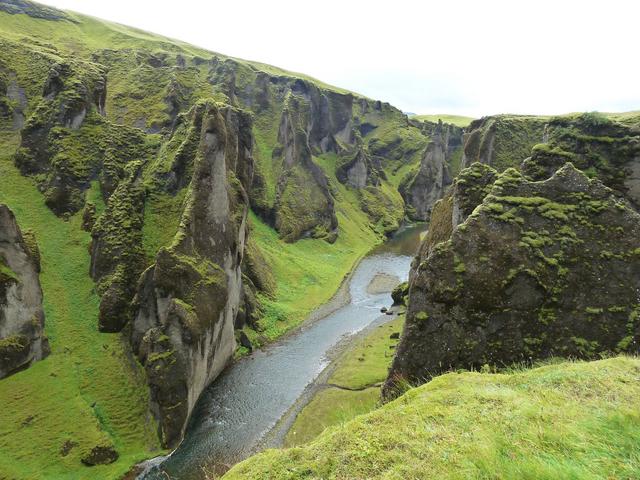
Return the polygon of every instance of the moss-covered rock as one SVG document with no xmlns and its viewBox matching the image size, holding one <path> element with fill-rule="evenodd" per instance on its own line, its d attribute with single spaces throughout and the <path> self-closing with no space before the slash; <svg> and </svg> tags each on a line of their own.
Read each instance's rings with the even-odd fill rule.
<svg viewBox="0 0 640 480">
<path fill-rule="evenodd" d="M 475 162 L 487 164 L 499 171 L 512 167 L 519 167 L 522 161 L 529 156 L 533 146 L 543 141 L 545 125 L 549 119 L 542 117 L 507 115 L 497 115 L 474 120 L 467 128 L 464 137 L 464 154 L 462 160 L 462 168 L 467 167 Z"/>
<path fill-rule="evenodd" d="M 545 142 L 534 146 L 530 157 L 524 161 L 522 169 L 524 174 L 536 180 L 542 180 L 548 178 L 564 164 L 570 162 L 591 177 L 596 177 L 618 194 L 626 196 L 636 207 L 640 208 L 640 130 L 634 126 L 629 126 L 594 112 L 571 116 L 554 118 L 548 123 L 545 133 Z"/>
<path fill-rule="evenodd" d="M 42 359 L 49 354 L 48 340 L 44 333 L 44 313 L 42 303 L 43 298 L 39 280 L 40 262 L 37 245 L 32 234 L 28 235 L 28 242 L 24 237 L 11 210 L 6 205 L 0 205 L 0 379 L 28 367 L 34 362 Z"/>
<path fill-rule="evenodd" d="M 639 337 L 637 285 L 640 280 L 640 215 L 599 181 L 590 179 L 570 164 L 566 164 L 549 179 L 542 182 L 529 182 L 515 170 L 507 170 L 497 178 L 490 193 L 465 221 L 453 230 L 450 239 L 437 244 L 414 264 L 406 327 L 384 391 L 390 396 L 401 377 L 415 383 L 450 368 L 479 368 L 484 364 L 501 365 L 556 356 L 591 358 L 600 354 L 622 352 L 637 353 L 640 348 Z"/>
<path fill-rule="evenodd" d="M 248 197 L 246 191 L 251 182 L 252 150 L 251 117 L 240 110 L 205 100 L 196 105 L 190 113 L 193 125 L 197 125 L 198 144 L 188 161 L 193 174 L 189 185 L 179 228 L 171 244 L 159 251 L 153 265 L 144 272 L 139 284 L 130 336 L 133 348 L 146 370 L 151 393 L 151 410 L 158 420 L 161 440 L 167 447 L 175 446 L 181 439 L 189 416 L 202 390 L 213 380 L 232 357 L 236 347 L 234 327 L 243 299 L 243 287 L 241 267 L 247 234 Z"/>
</svg>

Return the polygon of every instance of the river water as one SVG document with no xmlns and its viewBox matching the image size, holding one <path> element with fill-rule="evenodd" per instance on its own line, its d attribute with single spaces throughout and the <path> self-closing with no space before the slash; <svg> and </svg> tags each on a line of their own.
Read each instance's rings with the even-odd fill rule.
<svg viewBox="0 0 640 480">
<path fill-rule="evenodd" d="M 267 435 L 329 363 L 328 352 L 347 336 L 357 333 L 380 317 L 380 308 L 391 303 L 389 293 L 369 294 L 366 289 L 372 278 L 379 273 L 394 275 L 404 282 L 407 278 L 411 261 L 418 248 L 420 233 L 426 228 L 421 225 L 404 227 L 392 238 L 377 248 L 359 263 L 349 281 L 350 302 L 327 316 L 301 328 L 293 334 L 232 364 L 203 392 L 192 414 L 184 440 L 171 455 L 162 460 L 138 478 L 146 480 L 200 480 L 205 478 L 205 472 L 222 471 L 251 455 L 265 446 Z M 278 446 L 271 441 L 267 446 Z"/>
</svg>

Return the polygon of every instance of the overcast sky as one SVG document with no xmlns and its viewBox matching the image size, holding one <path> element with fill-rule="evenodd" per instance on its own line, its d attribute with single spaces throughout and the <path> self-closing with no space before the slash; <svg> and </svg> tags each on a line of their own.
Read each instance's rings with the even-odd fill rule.
<svg viewBox="0 0 640 480">
<path fill-rule="evenodd" d="M 640 109 L 640 3 L 636 0 L 577 1 L 547 0 L 496 1 L 490 0 L 419 0 L 326 0 L 311 2 L 297 0 L 227 0 L 223 1 L 183 0 L 43 0 L 47 4 L 84 13 L 180 39 L 223 54 L 259 61 L 310 75 L 329 83 L 389 102 L 405 111 L 420 113 L 454 113 L 475 116 L 498 113 L 522 113 L 551 114 L 575 111 L 622 111 Z"/>
</svg>

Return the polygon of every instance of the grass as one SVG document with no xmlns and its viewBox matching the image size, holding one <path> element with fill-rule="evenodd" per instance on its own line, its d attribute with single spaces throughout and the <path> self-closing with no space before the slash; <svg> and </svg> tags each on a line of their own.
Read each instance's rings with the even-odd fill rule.
<svg viewBox="0 0 640 480">
<path fill-rule="evenodd" d="M 80 229 L 81 213 L 65 221 L 56 217 L 44 204 L 43 199 L 32 180 L 21 176 L 10 158 L 18 143 L 14 134 L 2 133 L 0 137 L 0 202 L 8 204 L 13 210 L 22 230 L 31 229 L 35 232 L 42 258 L 41 282 L 44 294 L 45 330 L 50 340 L 52 352 L 48 358 L 17 374 L 2 380 L 0 396 L 0 472 L 10 478 L 53 478 L 60 479 L 119 478 L 133 463 L 160 452 L 153 422 L 148 417 L 146 383 L 138 366 L 130 357 L 121 335 L 99 333 L 97 327 L 98 298 L 89 274 L 88 234 Z M 114 445 L 121 456 L 111 465 L 88 468 L 80 463 L 81 456 L 97 444 Z M 67 441 L 76 444 L 65 457 L 61 453 L 61 448 Z"/>
<path fill-rule="evenodd" d="M 431 114 L 427 115 L 414 115 L 410 117 L 415 120 L 424 121 L 437 122 L 441 119 L 443 123 L 449 123 L 461 127 L 466 127 L 475 119 L 472 117 L 462 116 L 458 115 L 444 114 Z"/>
<path fill-rule="evenodd" d="M 391 334 L 402 330 L 404 322 L 404 315 L 400 315 L 391 321 L 379 326 L 349 349 L 338 361 L 338 366 L 330 378 L 329 383 L 343 387 L 359 389 L 385 381 L 395 350 L 389 347 L 397 345 L 398 340 L 389 338 Z"/>
<path fill-rule="evenodd" d="M 378 406 L 380 399 L 380 385 L 385 379 L 394 354 L 393 348 L 399 340 L 390 338 L 391 333 L 400 331 L 404 322 L 404 316 L 398 316 L 393 320 L 377 327 L 341 354 L 337 361 L 337 367 L 329 379 L 327 387 L 319 391 L 300 413 L 285 438 L 285 446 L 297 446 L 313 440 L 327 427 L 341 425 L 359 415 L 370 412 Z"/>
<path fill-rule="evenodd" d="M 268 450 L 237 465 L 225 475 L 225 479 L 257 478 L 290 479 L 424 479 L 484 479 L 488 478 L 538 480 L 574 479 L 636 479 L 640 468 L 640 409 L 638 405 L 640 362 L 637 358 L 618 357 L 594 362 L 566 362 L 503 374 L 467 372 L 443 374 L 425 385 L 411 390 L 395 401 L 343 425 L 328 429 L 309 445 L 281 450 Z"/>
</svg>

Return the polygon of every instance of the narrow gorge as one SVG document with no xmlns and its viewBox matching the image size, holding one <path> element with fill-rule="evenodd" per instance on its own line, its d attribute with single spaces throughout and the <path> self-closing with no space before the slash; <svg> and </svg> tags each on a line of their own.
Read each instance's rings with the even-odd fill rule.
<svg viewBox="0 0 640 480">
<path fill-rule="evenodd" d="M 52 479 L 369 478 L 613 478 L 631 478 L 637 470 L 640 314 L 640 112 L 559 115 L 420 116 L 298 73 L 217 53 L 134 28 L 24 0 L 0 1 L 0 480 Z M 564 438 L 553 437 L 553 424 L 563 427 Z"/>
</svg>

